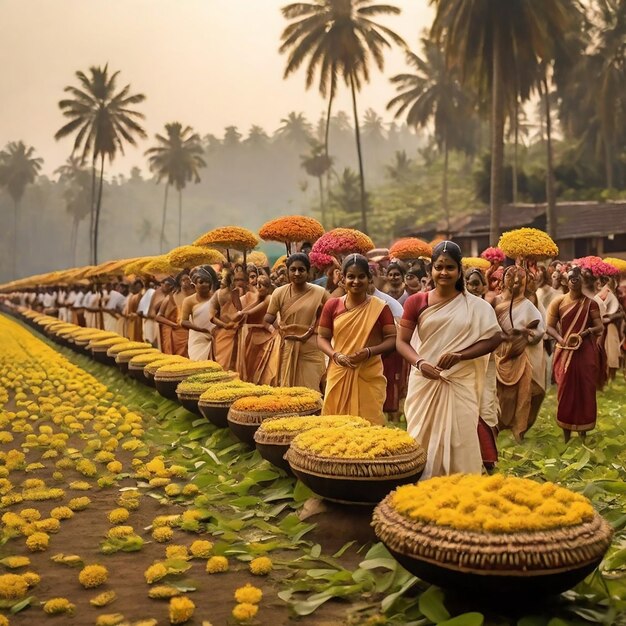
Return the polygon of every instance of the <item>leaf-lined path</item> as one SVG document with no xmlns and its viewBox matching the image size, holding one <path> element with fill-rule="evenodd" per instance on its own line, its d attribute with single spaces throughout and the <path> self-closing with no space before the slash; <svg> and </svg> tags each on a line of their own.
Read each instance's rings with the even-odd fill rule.
<svg viewBox="0 0 626 626">
<path fill-rule="evenodd" d="M 305 624 L 436 624 L 475 625 L 561 626 L 569 624 L 618 624 L 626 596 L 624 535 L 626 492 L 625 486 L 626 430 L 623 419 L 626 386 L 621 379 L 599 396 L 599 426 L 584 442 L 577 437 L 565 446 L 554 422 L 554 393 L 549 394 L 539 419 L 523 445 L 516 445 L 507 434 L 500 437 L 501 454 L 500 471 L 560 482 L 587 495 L 617 529 L 613 547 L 603 567 L 605 575 L 595 574 L 579 587 L 541 607 L 520 607 L 515 614 L 457 597 L 416 580 L 396 564 L 380 544 L 369 545 L 368 509 L 337 507 L 301 522 L 297 512 L 310 493 L 235 441 L 227 430 L 219 430 L 141 385 L 74 352 L 50 346 L 17 323 L 2 317 L 0 321 L 0 388 L 0 399 L 5 405 L 0 420 L 3 461 L 11 448 L 25 453 L 24 461 L 8 473 L 2 489 L 2 512 L 37 508 L 45 520 L 52 509 L 84 495 L 92 501 L 86 509 L 60 522 L 60 532 L 51 535 L 47 551 L 28 553 L 23 533 L 3 527 L 2 557 L 28 554 L 32 565 L 14 572 L 35 571 L 42 580 L 27 593 L 24 610 L 11 618 L 11 624 L 68 623 L 68 616 L 46 617 L 39 603 L 55 596 L 67 597 L 76 607 L 74 624 L 95 624 L 98 615 L 120 613 L 131 621 L 152 617 L 167 625 L 167 601 L 150 599 L 143 571 L 156 560 L 165 563 L 170 573 L 164 581 L 176 584 L 198 607 L 190 624 L 233 624 L 234 590 L 248 582 L 264 591 L 258 614 L 249 624 L 285 623 L 295 618 Z M 213 541 L 212 555 L 227 556 L 231 568 L 226 574 L 206 574 L 206 559 L 165 558 L 166 546 L 189 545 L 197 538 Z M 138 507 L 122 525 L 131 525 L 139 542 L 105 538 L 112 525 L 106 517 L 118 504 L 121 489 L 139 489 Z M 78 570 L 50 558 L 60 553 L 78 556 L 83 563 L 101 563 L 109 569 L 109 581 L 101 588 L 85 591 L 78 582 Z M 13 494 L 23 494 L 24 481 L 35 478 L 65 493 L 57 500 L 9 502 Z M 275 566 L 268 579 L 252 576 L 247 564 L 257 556 L 269 554 Z M 152 540 L 153 522 L 162 523 L 170 516 L 174 537 L 165 544 Z M 106 608 L 97 609 L 88 604 L 101 590 L 114 590 L 118 597 Z M 107 468 L 112 438 L 119 442 L 113 453 L 123 468 L 115 474 Z M 137 551 L 102 554 L 123 547 Z M 61 434 L 68 439 L 59 446 Z"/>
</svg>

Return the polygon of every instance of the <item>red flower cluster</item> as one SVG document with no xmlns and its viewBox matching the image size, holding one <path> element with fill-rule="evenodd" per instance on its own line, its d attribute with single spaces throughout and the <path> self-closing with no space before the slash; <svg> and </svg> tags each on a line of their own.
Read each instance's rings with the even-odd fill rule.
<svg viewBox="0 0 626 626">
<path fill-rule="evenodd" d="M 495 265 L 495 264 L 502 263 L 505 259 L 505 255 L 503 251 L 499 248 L 495 247 L 489 247 L 480 254 L 481 258 L 485 259 L 491 263 Z"/>
</svg>

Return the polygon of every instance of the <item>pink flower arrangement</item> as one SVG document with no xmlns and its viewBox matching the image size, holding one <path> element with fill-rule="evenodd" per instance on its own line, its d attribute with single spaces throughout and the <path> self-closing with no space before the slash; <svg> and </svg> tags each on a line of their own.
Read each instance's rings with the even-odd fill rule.
<svg viewBox="0 0 626 626">
<path fill-rule="evenodd" d="M 492 264 L 497 264 L 502 263 L 505 259 L 505 255 L 503 251 L 499 248 L 492 246 L 483 251 L 480 256 L 488 261 Z"/>
<path fill-rule="evenodd" d="M 607 276 L 614 276 L 620 273 L 619 271 L 615 266 L 605 262 L 600 257 L 594 256 L 588 256 L 573 260 L 573 264 L 583 269 L 590 270 L 594 277 Z"/>
<path fill-rule="evenodd" d="M 336 228 L 322 235 L 314 244 L 310 253 L 320 253 L 329 256 L 341 256 L 352 253 L 356 253 L 365 254 L 375 247 L 373 241 L 365 234 L 355 229 L 343 228 Z"/>
<path fill-rule="evenodd" d="M 318 252 L 311 250 L 309 257 L 311 263 L 316 269 L 324 270 L 334 264 L 336 260 L 333 256 L 324 253 Z"/>
</svg>

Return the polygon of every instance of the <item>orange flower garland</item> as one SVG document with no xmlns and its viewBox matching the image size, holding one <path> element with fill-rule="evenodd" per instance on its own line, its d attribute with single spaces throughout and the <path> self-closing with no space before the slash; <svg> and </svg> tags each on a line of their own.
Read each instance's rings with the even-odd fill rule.
<svg viewBox="0 0 626 626">
<path fill-rule="evenodd" d="M 227 260 L 219 251 L 206 247 L 188 245 L 180 246 L 172 250 L 166 255 L 170 264 L 174 267 L 181 269 L 185 268 L 189 269 L 198 265 L 207 264 L 223 263 Z"/>
<path fill-rule="evenodd" d="M 266 241 L 275 241 L 285 243 L 294 243 L 308 241 L 312 243 L 321 237 L 324 233 L 324 228 L 318 220 L 310 217 L 298 215 L 280 217 L 269 221 L 264 224 L 259 231 L 259 236 Z"/>
<path fill-rule="evenodd" d="M 424 241 L 417 238 L 409 237 L 400 239 L 393 244 L 389 250 L 389 257 L 402 260 L 415 259 L 419 257 L 432 257 L 432 247 Z"/>
<path fill-rule="evenodd" d="M 245 228 L 236 226 L 227 226 L 213 229 L 203 235 L 193 242 L 193 246 L 214 246 L 220 248 L 230 248 L 242 251 L 251 250 L 258 245 L 259 241 L 255 234 L 251 231 Z"/>
</svg>

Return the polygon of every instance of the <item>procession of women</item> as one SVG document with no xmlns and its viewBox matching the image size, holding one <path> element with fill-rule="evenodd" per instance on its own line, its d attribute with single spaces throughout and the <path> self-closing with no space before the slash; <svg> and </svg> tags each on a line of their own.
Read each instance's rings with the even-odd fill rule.
<svg viewBox="0 0 626 626">
<path fill-rule="evenodd" d="M 414 238 L 399 239 L 388 248 L 376 248 L 370 237 L 356 230 L 339 228 L 326 232 L 316 220 L 302 216 L 288 216 L 271 221 L 259 231 L 262 239 L 286 242 L 287 253 L 271 264 L 264 253 L 252 250 L 258 242 L 256 235 L 240 227 L 219 228 L 167 255 L 119 261 L 26 279 L 2 286 L 4 305 L 38 310 L 78 325 L 115 331 L 133 341 L 145 341 L 165 353 L 197 361 L 212 360 L 244 381 L 279 387 L 306 387 L 323 393 L 323 415 L 359 415 L 375 425 L 406 423 L 406 430 L 426 449 L 428 461 L 422 478 L 457 473 L 479 473 L 497 465 L 497 433 L 508 429 L 519 443 L 536 421 L 546 392 L 553 383 L 557 386 L 558 408 L 554 417 L 567 442 L 574 432 L 583 437 L 597 425 L 596 397 L 624 368 L 625 260 L 591 256 L 569 260 L 559 259 L 557 245 L 544 232 L 527 228 L 503 234 L 499 246 L 486 249 L 480 257 L 467 257 L 456 242 L 441 238 L 430 243 Z"/>
</svg>

